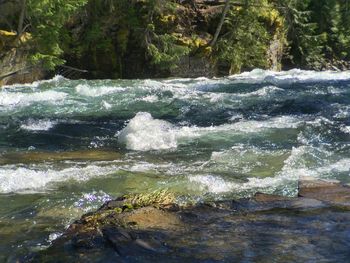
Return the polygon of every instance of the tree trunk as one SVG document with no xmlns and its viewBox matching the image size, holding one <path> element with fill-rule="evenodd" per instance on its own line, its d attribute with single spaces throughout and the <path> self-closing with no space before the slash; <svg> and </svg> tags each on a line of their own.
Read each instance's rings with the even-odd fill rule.
<svg viewBox="0 0 350 263">
<path fill-rule="evenodd" d="M 18 26 L 17 31 L 17 35 L 20 36 L 23 32 L 22 33 L 23 29 L 23 25 L 25 16 L 26 6 L 26 0 L 21 0 L 21 12 L 19 18 Z"/>
<path fill-rule="evenodd" d="M 226 0 L 225 3 L 225 4 L 220 21 L 217 27 L 216 31 L 212 40 L 210 44 L 211 47 L 215 46 L 215 45 L 217 41 L 223 25 L 227 14 L 229 10 L 230 6 L 230 0 Z"/>
</svg>

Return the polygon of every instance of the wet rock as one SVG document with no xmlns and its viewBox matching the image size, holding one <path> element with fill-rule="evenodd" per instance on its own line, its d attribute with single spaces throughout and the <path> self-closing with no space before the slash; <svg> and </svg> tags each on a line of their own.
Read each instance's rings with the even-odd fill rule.
<svg viewBox="0 0 350 263">
<path fill-rule="evenodd" d="M 291 202 L 289 207 L 292 209 L 301 210 L 319 209 L 322 208 L 327 207 L 327 204 L 318 200 L 309 198 L 297 198 L 292 202 Z"/>
<path fill-rule="evenodd" d="M 287 201 L 294 200 L 294 198 L 287 197 L 283 196 L 267 194 L 261 193 L 259 192 L 254 195 L 254 200 L 258 202 L 270 202 L 283 201 Z"/>
<path fill-rule="evenodd" d="M 54 242 L 52 246 L 31 258 L 33 262 L 45 259 L 46 262 L 55 262 L 54 257 L 58 255 L 63 262 L 80 262 L 90 259 L 86 262 L 114 262 L 200 262 L 271 262 L 271 258 L 276 262 L 303 262 L 313 259 L 319 262 L 345 262 L 350 256 L 348 245 L 350 241 L 348 233 L 348 223 L 350 219 L 350 211 L 337 204 L 347 202 L 348 187 L 341 185 L 337 182 L 318 181 L 302 178 L 299 183 L 300 197 L 283 197 L 259 193 L 249 199 L 218 201 L 208 203 L 180 206 L 176 205 L 170 206 L 171 195 L 165 192 L 122 197 L 107 203 L 96 212 L 87 214 L 70 226 L 64 234 Z"/>
<path fill-rule="evenodd" d="M 119 217 L 123 225 L 131 225 L 136 226 L 140 229 L 153 229 L 151 228 L 160 229 L 166 229 L 179 230 L 182 228 L 183 224 L 179 218 L 176 213 L 171 213 L 167 211 L 161 210 L 154 207 L 142 207 L 144 208 L 137 209 L 129 213 L 124 213 Z"/>
<path fill-rule="evenodd" d="M 76 248 L 82 249 L 82 248 L 86 249 L 90 249 L 104 247 L 106 241 L 104 237 L 101 233 L 102 232 L 95 230 L 97 231 L 83 231 L 79 232 L 75 235 L 72 238 L 72 245 Z"/>
<path fill-rule="evenodd" d="M 126 256 L 134 254 L 146 254 L 146 253 L 150 254 L 165 253 L 167 249 L 165 245 L 161 243 L 158 239 L 151 235 L 135 231 L 135 232 L 131 230 L 127 231 L 121 228 L 111 227 L 107 227 L 103 229 L 103 234 L 106 239 L 116 252 L 121 256 Z"/>
<path fill-rule="evenodd" d="M 312 177 L 301 177 L 299 181 L 299 196 L 302 197 L 310 198 L 329 203 L 335 205 L 344 206 L 350 208 L 350 187 L 346 185 L 342 185 L 339 181 L 333 180 L 318 180 Z"/>
<path fill-rule="evenodd" d="M 289 197 L 259 193 L 256 193 L 253 198 L 247 199 L 242 199 L 236 202 L 232 202 L 232 209 L 241 212 L 250 212 L 267 211 L 275 209 L 301 210 L 307 210 L 318 209 L 328 206 L 321 201 L 314 199 L 299 197 L 300 198 L 294 197 Z"/>
</svg>

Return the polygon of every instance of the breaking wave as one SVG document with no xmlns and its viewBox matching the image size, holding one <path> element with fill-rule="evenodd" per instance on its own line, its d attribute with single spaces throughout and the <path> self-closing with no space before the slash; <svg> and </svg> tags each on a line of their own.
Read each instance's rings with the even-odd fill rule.
<svg viewBox="0 0 350 263">
<path fill-rule="evenodd" d="M 92 87 L 88 85 L 84 84 L 80 84 L 75 87 L 76 92 L 84 96 L 93 97 L 97 97 L 106 95 L 119 92 L 125 91 L 125 88 L 120 87 L 104 86 L 96 87 Z"/>
<path fill-rule="evenodd" d="M 60 92 L 51 90 L 31 93 L 15 92 L 9 92 L 5 90 L 5 91 L 0 92 L 0 107 L 13 106 L 26 106 L 36 102 L 45 102 L 54 103 L 58 101 L 64 100 L 67 96 L 67 94 L 63 92 Z"/>
<path fill-rule="evenodd" d="M 345 158 L 332 162 L 326 159 L 325 156 L 333 154 L 321 149 L 308 146 L 300 146 L 302 147 L 293 148 L 288 158 L 284 160 L 281 170 L 273 172 L 272 169 L 269 176 L 264 178 L 254 177 L 248 177 L 246 182 L 240 183 L 225 179 L 218 175 L 192 175 L 188 176 L 189 181 L 202 191 L 218 195 L 228 193 L 234 193 L 243 196 L 250 193 L 254 193 L 260 191 L 273 194 L 294 195 L 297 193 L 297 189 L 294 187 L 297 183 L 300 176 L 304 176 L 325 179 L 333 179 L 335 174 L 340 173 L 348 173 L 350 176 L 350 158 Z M 309 159 L 313 157 L 313 161 Z M 253 164 L 253 160 L 251 160 L 251 164 Z M 240 169 L 244 169 L 241 165 Z M 244 174 L 244 170 L 240 171 Z"/>
<path fill-rule="evenodd" d="M 0 167 L 0 193 L 21 192 L 45 191 L 51 187 L 53 183 L 62 182 L 70 180 L 80 181 L 84 181 L 94 177 L 105 175 L 116 171 L 118 167 L 116 166 L 107 166 L 89 165 L 85 167 L 72 167 L 60 170 L 56 170 L 52 168 L 44 168 L 40 169 L 37 167 L 18 167 L 14 165 L 9 166 L 4 166 Z"/>
<path fill-rule="evenodd" d="M 20 126 L 21 128 L 22 129 L 30 131 L 47 131 L 54 127 L 57 123 L 55 121 L 47 120 L 36 120 L 30 119 L 28 120 Z"/>
<path fill-rule="evenodd" d="M 256 133 L 271 129 L 292 129 L 298 127 L 302 121 L 295 117 L 285 116 L 268 119 L 264 121 L 246 120 L 242 120 L 236 123 L 230 124 L 225 124 L 218 126 L 203 127 L 191 126 L 178 127 L 166 121 L 153 118 L 150 113 L 144 112 L 138 112 L 134 118 L 130 120 L 126 127 L 122 131 L 118 133 L 119 142 L 125 145 L 127 149 L 140 151 L 159 150 L 169 149 L 177 147 L 179 141 L 198 137 L 209 134 L 222 133 L 232 134 L 233 133 Z"/>
<path fill-rule="evenodd" d="M 173 127 L 170 123 L 162 120 L 153 119 L 150 113 L 143 112 L 139 112 L 118 135 L 119 141 L 124 144 L 125 144 L 127 149 L 144 151 L 153 150 L 160 150 L 173 148 L 177 147 L 176 135 Z"/>
<path fill-rule="evenodd" d="M 233 75 L 229 77 L 230 80 L 242 82 L 251 84 L 258 83 L 262 83 L 266 82 L 280 84 L 306 83 L 322 82 L 327 81 L 341 81 L 350 80 L 350 71 L 337 72 L 335 71 L 321 71 L 323 72 L 301 70 L 299 69 L 294 69 L 287 71 L 278 72 L 266 70 L 258 69 L 254 69 L 254 70 L 236 75 Z"/>
</svg>

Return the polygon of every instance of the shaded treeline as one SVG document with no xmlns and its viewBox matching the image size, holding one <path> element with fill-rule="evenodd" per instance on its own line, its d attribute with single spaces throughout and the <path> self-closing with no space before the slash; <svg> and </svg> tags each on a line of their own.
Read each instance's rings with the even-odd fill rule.
<svg viewBox="0 0 350 263">
<path fill-rule="evenodd" d="M 171 1 L 161 0 L 2 0 L 0 4 L 0 29 L 16 32 L 18 39 L 26 39 L 15 47 L 26 46 L 29 50 L 29 58 L 32 64 L 41 63 L 44 68 L 51 70 L 62 70 L 61 64 L 66 66 L 63 71 L 76 71 L 90 78 L 153 77 L 164 77 L 176 74 L 176 70 L 188 59 L 201 59 L 214 66 L 216 74 L 228 74 L 258 67 L 278 70 L 282 68 L 297 67 L 320 70 L 325 69 L 345 69 L 349 66 L 350 54 L 350 0 L 201 0 L 175 0 Z M 0 54 L 4 55 L 10 47 L 3 34 L 0 39 Z"/>
</svg>

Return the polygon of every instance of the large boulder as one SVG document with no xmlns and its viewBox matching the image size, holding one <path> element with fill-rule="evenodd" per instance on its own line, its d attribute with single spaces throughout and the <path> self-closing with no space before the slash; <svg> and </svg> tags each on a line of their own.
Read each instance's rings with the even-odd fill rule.
<svg viewBox="0 0 350 263">
<path fill-rule="evenodd" d="M 312 178 L 301 178 L 299 185 L 299 197 L 283 197 L 258 193 L 253 197 L 248 199 L 221 201 L 182 205 L 177 204 L 175 196 L 164 191 L 140 195 L 126 196 L 106 203 L 98 211 L 84 215 L 81 219 L 73 223 L 48 249 L 26 257 L 25 261 L 36 262 L 204 262 L 307 262 L 311 260 L 317 262 L 346 262 L 350 255 L 349 248 L 349 230 L 350 210 L 338 206 L 348 201 L 348 187 L 334 181 L 316 180 Z"/>
</svg>

